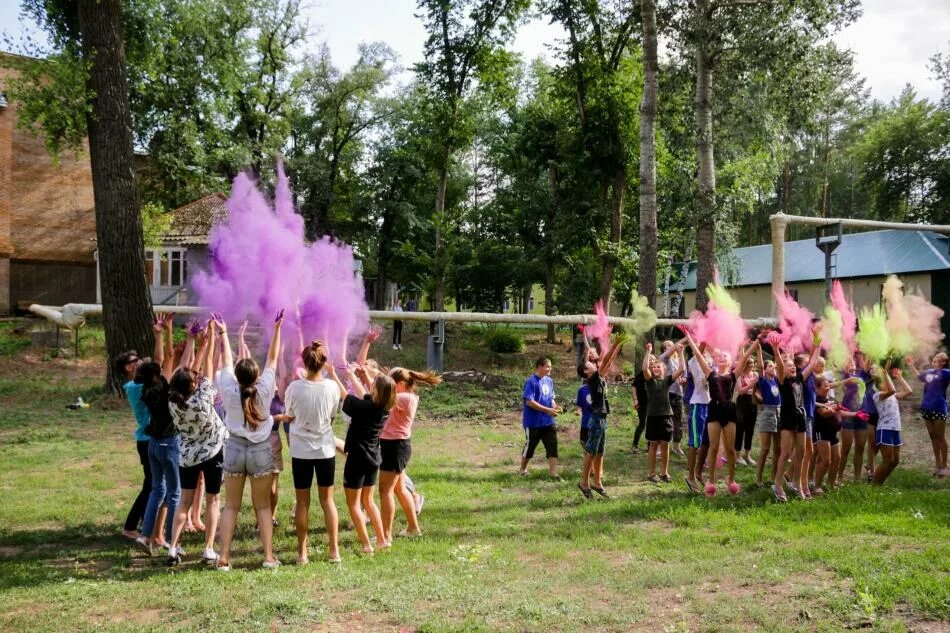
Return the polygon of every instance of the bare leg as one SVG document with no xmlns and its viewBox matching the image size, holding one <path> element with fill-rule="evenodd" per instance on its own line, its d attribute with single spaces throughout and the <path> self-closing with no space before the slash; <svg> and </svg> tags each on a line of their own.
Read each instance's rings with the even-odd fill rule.
<svg viewBox="0 0 950 633">
<path fill-rule="evenodd" d="M 899 463 L 900 455 L 900 447 L 892 446 L 882 445 L 878 447 L 881 455 L 881 462 L 875 471 L 873 481 L 874 485 L 880 485 L 884 483 Z"/>
<path fill-rule="evenodd" d="M 593 456 L 591 472 L 594 480 L 594 485 L 599 488 L 603 488 L 603 483 L 602 478 L 604 454 Z"/>
<path fill-rule="evenodd" d="M 687 461 L 688 471 L 687 478 L 690 484 L 697 486 L 697 481 L 694 475 L 696 468 L 697 457 L 698 449 L 687 447 Z"/>
<path fill-rule="evenodd" d="M 707 458 L 707 464 L 708 472 L 707 483 L 716 483 L 716 470 L 722 431 L 722 427 L 719 422 L 710 421 L 707 425 L 707 429 L 709 434 L 709 450 Z"/>
<path fill-rule="evenodd" d="M 338 536 L 338 515 L 336 506 L 333 497 L 333 486 L 323 487 L 318 487 L 318 494 L 320 502 L 324 515 L 326 529 L 328 538 L 328 558 L 332 561 L 339 559 Z"/>
<path fill-rule="evenodd" d="M 152 544 L 157 546 L 166 545 L 168 544 L 165 537 L 164 530 L 167 519 L 167 504 L 163 501 L 159 508 L 156 518 L 155 527 L 152 534 Z"/>
<path fill-rule="evenodd" d="M 669 470 L 670 444 L 667 442 L 660 442 L 661 454 L 661 461 L 662 475 L 669 477 Z"/>
<path fill-rule="evenodd" d="M 173 548 L 179 547 L 180 537 L 186 523 L 192 502 L 195 495 L 195 490 L 182 489 L 180 501 L 177 507 L 173 521 L 172 538 L 170 545 Z M 173 554 L 173 549 L 170 549 L 169 554 Z"/>
<path fill-rule="evenodd" d="M 779 457 L 779 466 L 775 471 L 775 475 L 773 481 L 773 485 L 777 491 L 783 490 L 783 482 L 784 468 L 781 467 L 792 453 L 794 449 L 796 432 L 783 429 L 780 433 L 780 450 L 778 451 Z"/>
<path fill-rule="evenodd" d="M 656 457 L 656 443 L 648 440 L 647 445 L 647 455 L 648 475 L 652 477 L 655 475 Z"/>
<path fill-rule="evenodd" d="M 736 424 L 732 423 L 721 427 L 721 429 L 727 462 L 728 472 L 728 476 L 727 483 L 732 483 L 735 479 L 736 456 L 735 443 Z"/>
<path fill-rule="evenodd" d="M 405 485 L 404 478 L 404 473 L 399 473 L 395 488 L 395 495 L 404 513 L 407 523 L 406 533 L 412 535 L 420 535 L 422 532 L 415 511 L 415 504 L 413 498 L 409 493 Z M 389 540 L 391 543 L 391 524 L 390 527 L 390 536 Z"/>
<path fill-rule="evenodd" d="M 230 550 L 238 515 L 241 505 L 246 475 L 229 476 L 226 474 L 224 479 L 225 489 L 225 506 L 221 514 L 220 524 L 221 538 L 221 549 L 219 561 L 219 565 L 228 565 L 230 561 Z"/>
<path fill-rule="evenodd" d="M 383 530 L 381 541 L 387 543 L 392 541 L 392 528 L 394 521 L 396 501 L 395 498 L 395 488 L 399 480 L 398 473 L 385 471 L 380 471 L 379 476 L 380 502 L 382 528 Z"/>
<path fill-rule="evenodd" d="M 867 447 L 867 468 L 872 474 L 875 470 L 875 459 L 877 454 L 876 437 L 876 426 L 869 425 L 868 428 L 866 443 Z"/>
<path fill-rule="evenodd" d="M 694 477 L 695 481 L 702 482 L 702 470 L 706 460 L 709 449 L 705 444 L 698 449 L 697 461 L 696 459 Z"/>
<path fill-rule="evenodd" d="M 762 484 L 765 464 L 771 448 L 771 438 L 772 434 L 767 432 L 759 432 L 760 448 L 759 458 L 756 467 L 756 484 Z M 773 454 L 773 464 L 776 461 Z"/>
<path fill-rule="evenodd" d="M 365 518 L 360 506 L 360 500 L 362 488 L 358 489 L 344 488 L 347 505 L 353 526 L 362 546 L 362 550 L 364 554 L 372 554 L 373 550 L 365 524 Z"/>
<path fill-rule="evenodd" d="M 264 562 L 271 562 L 275 560 L 272 548 L 273 527 L 270 503 L 270 494 L 273 476 L 269 474 L 263 476 L 251 478 L 251 494 L 259 529 L 259 533 L 264 552 Z"/>
<path fill-rule="evenodd" d="M 794 437 L 794 445 L 792 463 L 792 480 L 798 487 L 802 476 L 805 436 L 803 432 L 795 432 Z M 803 494 L 803 488 L 798 488 L 800 494 Z"/>
<path fill-rule="evenodd" d="M 843 483 L 844 479 L 843 475 L 854 439 L 854 431 L 847 429 L 842 429 L 841 433 L 840 452 L 840 456 L 838 464 L 837 479 L 839 482 Z"/>
<path fill-rule="evenodd" d="M 198 482 L 190 509 L 190 522 L 194 528 L 199 531 L 203 531 L 207 528 L 201 518 L 203 501 L 205 496 L 205 480 L 203 472 L 199 472 Z"/>
<path fill-rule="evenodd" d="M 794 479 L 799 487 L 801 491 L 809 491 L 809 465 L 812 459 L 813 449 L 813 440 L 805 434 L 801 452 L 801 464 L 798 471 L 798 478 Z"/>
<path fill-rule="evenodd" d="M 279 491 L 279 473 L 275 473 L 273 476 L 273 480 L 271 485 L 270 496 L 269 500 L 272 518 L 277 516 L 277 510 Z"/>
<path fill-rule="evenodd" d="M 815 444 L 816 458 L 815 479 L 816 489 L 821 489 L 824 481 L 825 473 L 832 473 L 829 469 L 831 465 L 831 447 L 829 442 L 825 441 L 820 441 Z M 830 475 L 829 485 L 833 482 L 833 475 Z"/>
<path fill-rule="evenodd" d="M 854 481 L 863 481 L 863 462 L 867 441 L 868 431 L 864 430 L 856 430 L 854 433 L 854 458 L 853 462 L 854 470 Z"/>
<path fill-rule="evenodd" d="M 549 473 L 551 477 L 557 477 L 558 475 L 557 466 L 558 468 L 558 459 L 553 457 L 549 458 L 548 459 Z"/>
<path fill-rule="evenodd" d="M 311 499 L 311 490 L 309 489 L 295 489 L 296 509 L 294 518 L 295 528 L 298 540 L 297 557 L 297 563 L 305 563 L 309 561 L 308 550 L 309 511 Z"/>
<path fill-rule="evenodd" d="M 219 521 L 220 507 L 220 494 L 208 494 L 206 497 L 205 520 L 205 549 L 212 549 L 213 551 Z"/>
<path fill-rule="evenodd" d="M 374 500 L 375 485 L 371 486 L 364 486 L 361 490 L 360 496 L 363 506 L 369 517 L 375 533 L 377 537 L 377 549 L 391 546 L 391 542 L 387 540 L 386 541 L 379 510 Z"/>
</svg>

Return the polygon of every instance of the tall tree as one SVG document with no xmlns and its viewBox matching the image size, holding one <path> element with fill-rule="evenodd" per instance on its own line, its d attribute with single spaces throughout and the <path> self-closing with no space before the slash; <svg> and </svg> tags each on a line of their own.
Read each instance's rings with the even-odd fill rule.
<svg viewBox="0 0 950 633">
<path fill-rule="evenodd" d="M 657 274 L 657 237 L 656 144 L 655 122 L 657 110 L 658 78 L 656 0 L 641 0 L 641 11 L 643 42 L 644 86 L 640 110 L 640 175 L 639 192 L 640 214 L 639 265 L 639 293 L 645 297 L 651 307 L 655 307 Z"/>
<path fill-rule="evenodd" d="M 475 81 L 504 83 L 503 73 L 511 61 L 501 46 L 513 35 L 517 19 L 529 4 L 528 0 L 417 0 L 428 36 L 424 48 L 426 60 L 416 65 L 416 71 L 429 88 L 434 101 L 431 107 L 436 111 L 439 122 L 438 138 L 442 145 L 435 162 L 439 177 L 434 206 L 435 235 L 433 307 L 437 312 L 444 308 L 447 261 L 445 239 L 446 223 L 446 193 L 450 164 L 456 152 L 469 144 L 471 133 L 464 124 L 463 103 Z"/>
<path fill-rule="evenodd" d="M 808 59 L 806 52 L 826 38 L 829 34 L 857 17 L 859 0 L 812 0 L 773 2 L 769 0 L 692 0 L 684 3 L 674 2 L 670 4 L 678 31 L 675 41 L 693 62 L 695 70 L 695 95 L 694 104 L 698 192 L 697 245 L 698 256 L 696 301 L 698 309 L 705 310 L 708 299 L 704 288 L 713 281 L 716 264 L 716 231 L 720 213 L 716 199 L 716 175 L 715 142 L 713 125 L 716 102 L 713 80 L 719 71 L 727 86 L 732 79 L 734 85 L 753 68 L 765 73 L 772 69 L 792 66 L 796 60 Z"/>
<path fill-rule="evenodd" d="M 87 85 L 89 105 L 87 116 L 88 133 L 94 192 L 98 253 L 103 305 L 103 318 L 107 353 L 111 359 L 130 347 L 145 351 L 151 349 L 153 341 L 151 297 L 146 285 L 142 226 L 137 189 L 132 170 L 132 128 L 122 30 L 122 10 L 120 0 L 78 0 L 78 23 L 83 56 L 88 68 Z M 113 374 L 112 363 L 108 363 L 106 383 L 111 392 L 120 392 L 122 377 Z"/>
</svg>

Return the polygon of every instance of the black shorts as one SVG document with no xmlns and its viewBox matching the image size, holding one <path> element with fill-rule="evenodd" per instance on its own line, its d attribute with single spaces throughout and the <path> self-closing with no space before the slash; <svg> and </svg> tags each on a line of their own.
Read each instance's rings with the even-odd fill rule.
<svg viewBox="0 0 950 633">
<path fill-rule="evenodd" d="M 869 417 L 866 423 L 870 426 L 876 427 L 878 425 L 879 417 L 879 413 L 869 413 Z"/>
<path fill-rule="evenodd" d="M 333 486 L 335 479 L 335 457 L 316 459 L 305 459 L 292 457 L 291 462 L 294 488 L 300 490 L 309 490 L 312 486 L 314 475 L 316 474 L 317 486 L 324 488 Z"/>
<path fill-rule="evenodd" d="M 196 490 L 198 483 L 199 473 L 204 473 L 205 485 L 205 494 L 220 494 L 223 477 L 223 449 L 213 457 L 203 462 L 193 466 L 185 467 L 179 467 L 180 488 L 187 490 Z"/>
<path fill-rule="evenodd" d="M 648 416 L 646 422 L 645 436 L 648 442 L 671 442 L 673 438 L 674 425 L 672 416 Z"/>
<path fill-rule="evenodd" d="M 728 424 L 737 422 L 737 411 L 735 403 L 731 402 L 709 402 L 707 418 L 707 425 L 714 422 L 719 423 L 722 427 Z"/>
<path fill-rule="evenodd" d="M 360 458 L 348 457 L 345 463 L 343 471 L 343 484 L 344 488 L 357 489 L 376 485 L 379 468 L 379 466 L 373 463 Z"/>
<path fill-rule="evenodd" d="M 558 458 L 558 447 L 556 429 L 554 425 L 544 427 L 524 429 L 526 436 L 526 443 L 521 456 L 527 459 L 531 459 L 539 442 L 543 444 L 547 458 Z"/>
<path fill-rule="evenodd" d="M 807 424 L 803 410 L 793 408 L 787 411 L 784 408 L 780 410 L 780 417 L 778 427 L 778 431 L 792 431 L 798 433 L 805 433 Z"/>
<path fill-rule="evenodd" d="M 384 439 L 380 439 L 381 461 L 380 470 L 388 472 L 399 473 L 403 472 L 406 468 L 409 462 L 411 455 L 411 443 L 409 439 L 390 440 Z"/>
<path fill-rule="evenodd" d="M 580 427 L 580 434 L 579 439 L 582 446 L 585 445 L 589 436 L 589 427 Z"/>
<path fill-rule="evenodd" d="M 829 442 L 832 447 L 839 443 L 838 433 L 833 425 L 824 424 L 822 425 L 815 425 L 813 433 L 813 442 L 819 442 L 824 441 Z"/>
</svg>

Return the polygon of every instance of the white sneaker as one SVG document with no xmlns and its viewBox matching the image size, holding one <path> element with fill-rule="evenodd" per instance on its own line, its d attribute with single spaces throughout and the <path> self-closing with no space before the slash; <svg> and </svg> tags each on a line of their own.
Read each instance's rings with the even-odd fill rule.
<svg viewBox="0 0 950 633">
<path fill-rule="evenodd" d="M 140 549 L 150 557 L 153 556 L 153 550 L 152 545 L 149 539 L 145 536 L 140 536 L 133 541 Z"/>
<path fill-rule="evenodd" d="M 274 561 L 264 561 L 262 564 L 262 568 L 272 570 L 276 569 L 282 565 L 279 560 L 275 559 Z"/>
<path fill-rule="evenodd" d="M 393 343 L 392 349 L 394 350 L 398 350 L 398 345 L 394 344 Z"/>
<path fill-rule="evenodd" d="M 216 563 L 219 557 L 217 553 L 211 548 L 206 548 L 202 556 L 203 561 L 208 564 L 212 564 Z"/>
<path fill-rule="evenodd" d="M 736 463 L 743 466 L 748 466 L 748 464 L 746 460 L 742 457 L 738 457 L 736 460 Z"/>
</svg>

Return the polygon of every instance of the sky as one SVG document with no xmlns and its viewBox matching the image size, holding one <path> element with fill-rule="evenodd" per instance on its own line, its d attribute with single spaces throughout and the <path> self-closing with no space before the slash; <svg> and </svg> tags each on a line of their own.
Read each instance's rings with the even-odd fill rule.
<svg viewBox="0 0 950 633">
<path fill-rule="evenodd" d="M 857 72 L 866 78 L 872 97 L 886 101 L 895 98 L 907 83 L 913 85 L 919 95 L 938 102 L 942 88 L 927 68 L 930 57 L 939 52 L 950 52 L 950 0 L 863 0 L 863 16 L 834 38 L 840 45 L 854 51 Z M 414 17 L 416 0 L 306 0 L 305 13 L 310 25 L 314 51 L 322 41 L 327 43 L 335 65 L 346 68 L 356 61 L 358 44 L 362 42 L 385 41 L 400 55 L 402 64 L 407 67 L 420 60 L 425 36 L 421 22 Z M 562 34 L 561 29 L 535 19 L 521 27 L 512 46 L 528 60 L 540 56 L 553 61 L 550 47 Z M 0 0 L 0 34 L 5 32 L 15 38 L 35 30 L 31 25 L 18 19 L 19 0 Z"/>
</svg>

